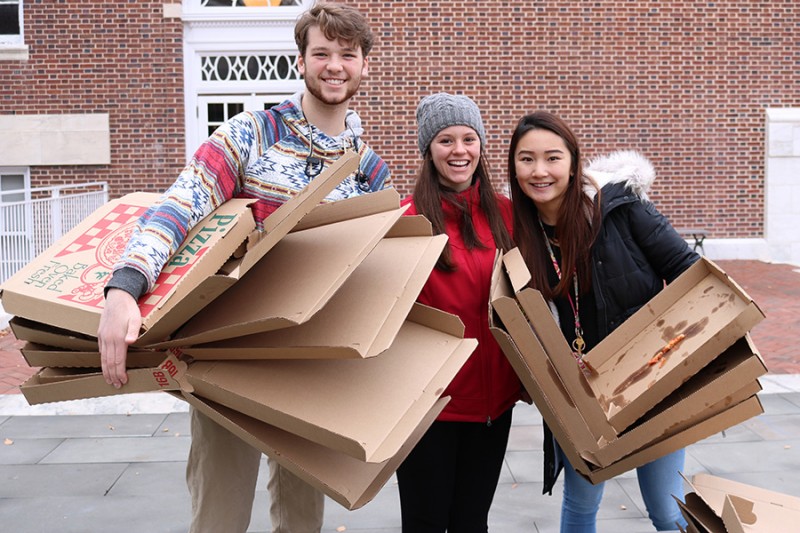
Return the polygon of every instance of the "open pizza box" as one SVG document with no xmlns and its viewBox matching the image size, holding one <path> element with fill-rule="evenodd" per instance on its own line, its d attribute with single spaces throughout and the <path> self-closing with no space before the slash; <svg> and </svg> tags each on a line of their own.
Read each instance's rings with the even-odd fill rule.
<svg viewBox="0 0 800 533">
<path fill-rule="evenodd" d="M 27 341 L 20 350 L 29 367 L 80 368 L 97 369 L 101 367 L 100 353 L 97 349 L 96 340 L 89 349 L 65 349 L 31 342 Z M 126 365 L 129 368 L 146 368 L 159 366 L 165 360 L 165 354 L 163 350 L 147 350 L 132 348 L 128 350 Z"/>
<path fill-rule="evenodd" d="M 367 462 L 382 462 L 395 455 L 410 431 L 433 405 L 476 347 L 477 340 L 463 338 L 463 325 L 457 317 L 416 303 L 389 349 L 377 356 L 365 359 L 332 359 L 195 361 L 188 366 L 185 379 L 195 394 L 267 423 Z"/>
<path fill-rule="evenodd" d="M 707 474 L 696 474 L 688 484 L 692 490 L 686 494 L 684 503 L 676 498 L 682 513 L 689 524 L 689 531 L 713 533 L 768 533 L 792 530 L 800 519 L 800 498 L 732 481 Z"/>
<path fill-rule="evenodd" d="M 143 320 L 142 333 L 136 345 L 145 345 L 163 340 L 185 321 L 231 286 L 247 272 L 339 183 L 358 168 L 358 155 L 347 153 L 313 181 L 307 188 L 281 206 L 265 220 L 264 232 L 255 232 L 255 223 L 249 206 L 254 199 L 234 199 L 224 203 L 196 226 L 166 264 L 153 289 L 139 300 Z M 125 247 L 139 217 L 159 199 L 158 194 L 134 193 L 104 205 L 4 283 L 0 289 L 4 309 L 14 315 L 82 334 L 95 335 L 104 303 L 103 290 L 115 263 Z"/>
<path fill-rule="evenodd" d="M 185 372 L 186 363 L 180 359 L 180 354 L 176 350 L 172 353 L 164 352 L 161 363 L 157 366 L 140 368 L 131 368 L 127 371 L 128 381 L 122 388 L 118 389 L 107 383 L 98 368 L 83 368 L 75 366 L 65 367 L 44 367 L 22 384 L 19 389 L 30 405 L 62 401 L 93 398 L 132 393 L 160 391 L 179 391 L 181 387 L 181 378 Z"/>
<path fill-rule="evenodd" d="M 346 303 L 355 306 L 366 306 L 359 312 L 368 312 L 372 297 L 396 299 L 405 292 L 405 312 L 398 312 L 397 329 L 416 298 L 444 244 L 443 238 L 432 237 L 429 222 L 417 217 L 401 217 L 406 207 L 399 207 L 399 197 L 395 191 L 388 190 L 320 206 L 312 214 L 316 224 L 290 233 L 274 246 L 237 284 L 192 318 L 167 341 L 150 347 L 190 346 L 288 328 L 303 324 L 324 308 L 346 283 L 350 284 Z M 417 290 L 408 290 L 389 277 L 396 271 Z M 326 336 L 338 333 L 323 325 L 314 340 L 324 344 Z M 367 258 L 373 265 L 370 279 L 360 270 L 360 266 Z M 263 357 L 276 357 L 267 353 L 276 341 L 266 341 Z M 231 353 L 222 342 L 222 349 L 216 351 L 215 358 L 223 353 Z M 334 210 L 338 213 L 336 219 L 315 214 L 325 215 Z M 391 238 L 395 234 L 405 235 L 410 232 L 418 232 L 412 236 Z M 339 308 L 335 311 L 353 315 L 353 311 Z M 403 246 L 407 246 L 409 258 L 403 258 Z M 363 213 L 364 206 L 372 207 L 373 213 Z M 338 324 L 346 328 L 353 328 L 353 323 Z M 328 316 L 341 322 L 342 316 Z M 354 300 L 353 291 L 361 293 Z M 375 269 L 385 269 L 382 274 Z"/>
<path fill-rule="evenodd" d="M 747 294 L 719 268 L 707 259 L 701 259 L 665 288 L 584 356 L 584 361 L 593 371 L 586 377 L 575 365 L 572 352 L 541 293 L 526 287 L 530 277 L 520 253 L 515 249 L 504 256 L 503 263 L 510 280 L 514 280 L 515 296 L 561 379 L 574 394 L 580 410 L 590 415 L 595 430 L 606 423 L 594 420 L 603 417 L 612 426 L 614 434 L 619 434 L 740 338 L 763 319 L 763 313 Z"/>
<path fill-rule="evenodd" d="M 73 332 L 65 329 L 23 318 L 15 315 L 9 321 L 9 326 L 14 334 L 15 338 L 48 347 L 62 349 L 66 351 L 98 351 L 98 342 L 96 336 Z M 30 366 L 59 366 L 61 365 L 32 365 Z"/>
<path fill-rule="evenodd" d="M 445 397 L 437 400 L 408 436 L 395 455 L 379 463 L 368 463 L 298 436 L 224 406 L 194 395 L 184 393 L 185 399 L 199 411 L 212 419 L 255 448 L 269 456 L 303 480 L 319 489 L 332 499 L 349 510 L 358 509 L 373 499 L 387 482 L 434 421 L 449 399 Z"/>
<path fill-rule="evenodd" d="M 303 253 L 283 257 L 273 254 L 281 250 L 281 242 L 262 261 L 273 261 L 272 277 L 284 281 L 277 285 L 266 282 L 247 285 L 248 275 L 240 283 L 248 289 L 240 292 L 237 285 L 206 308 L 210 320 L 227 324 L 225 332 L 244 333 L 248 328 L 262 326 L 277 315 L 297 320 L 300 314 L 307 323 L 197 346 L 181 347 L 183 353 L 197 359 L 339 358 L 372 357 L 388 348 L 405 320 L 446 242 L 445 235 L 432 236 L 429 222 L 421 217 L 402 217 L 396 220 L 397 198 L 394 193 L 394 206 L 387 211 L 395 221 L 384 238 L 361 260 L 365 248 L 387 231 L 372 224 L 367 243 L 342 250 L 335 246 L 322 247 L 320 243 L 349 242 L 349 229 L 335 222 L 321 227 L 338 231 L 315 234 L 316 227 L 290 234 L 284 240 L 291 241 L 295 235 L 310 235 L 315 238 L 305 238 L 302 244 Z M 54 366 L 59 367 L 100 365 L 96 338 L 74 335 L 15 317 L 13 326 L 23 339 L 36 339 L 25 348 L 30 366 Z M 178 332 L 175 341 L 149 347 L 151 354 L 173 345 L 181 345 L 185 339 Z M 339 263 L 356 266 L 343 282 Z M 331 252 L 317 254 L 318 262 L 309 262 L 308 257 L 321 249 Z M 140 354 L 145 349 L 132 348 L 130 354 Z M 309 264 L 317 267 L 315 272 L 309 271 Z M 49 346 L 67 347 L 67 349 L 48 348 L 45 343 Z M 353 220 L 360 221 L 370 220 L 368 216 Z"/>
<path fill-rule="evenodd" d="M 184 346 L 182 351 L 196 359 L 293 359 L 304 358 L 317 359 L 374 357 L 389 348 L 419 295 L 447 240 L 445 235 L 431 236 L 429 227 L 427 234 L 387 238 L 382 239 L 323 307 L 302 324 L 204 344 Z M 176 339 L 182 339 L 180 331 Z M 259 316 L 270 316 L 264 312 Z"/>
<path fill-rule="evenodd" d="M 557 377 L 552 366 L 546 361 L 533 362 L 524 354 L 526 347 L 518 348 L 517 340 L 503 328 L 494 326 L 492 332 L 514 367 L 546 423 L 550 428 L 574 469 L 593 483 L 602 482 L 727 429 L 762 413 L 763 408 L 755 394 L 760 388 L 756 382 L 728 395 L 710 408 L 684 421 L 673 429 L 664 430 L 650 438 L 645 430 L 637 431 L 632 438 L 612 443 L 607 452 L 597 442 L 603 440 L 591 432 L 563 384 Z M 665 417 L 661 417 L 662 424 L 668 424 L 669 420 Z M 604 454 L 618 458 L 610 462 Z"/>
<path fill-rule="evenodd" d="M 626 431 L 618 433 L 605 416 L 598 402 L 579 401 L 580 396 L 592 398 L 591 391 L 572 355 L 568 353 L 569 370 L 577 373 L 572 385 L 562 378 L 555 363 L 517 300 L 521 293 L 532 289 L 513 290 L 512 283 L 522 288 L 527 283 L 517 270 L 507 271 L 499 259 L 493 277 L 492 304 L 496 314 L 490 314 L 492 332 L 576 470 L 593 482 L 602 481 L 704 438 L 762 412 L 760 403 L 754 395 L 761 389 L 756 378 L 766 372 L 763 362 L 748 338 L 741 339 L 711 366 L 694 376 L 649 411 Z M 559 331 L 560 340 L 567 345 Z"/>
</svg>

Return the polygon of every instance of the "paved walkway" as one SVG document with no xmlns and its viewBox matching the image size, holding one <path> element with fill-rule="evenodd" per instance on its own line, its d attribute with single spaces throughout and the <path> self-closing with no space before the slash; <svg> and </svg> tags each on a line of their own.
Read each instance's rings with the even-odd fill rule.
<svg viewBox="0 0 800 533">
<path fill-rule="evenodd" d="M 117 533 L 186 532 L 189 519 L 189 501 L 183 478 L 189 440 L 187 405 L 163 393 L 128 395 L 111 398 L 28 406 L 16 389 L 32 372 L 18 353 L 19 342 L 6 332 L 0 334 L 0 530 L 21 533 L 113 531 Z M 721 265 L 763 308 L 768 318 L 754 329 L 752 335 L 771 372 L 762 380 L 765 414 L 687 448 L 686 474 L 705 472 L 800 497 L 800 368 L 793 333 L 800 330 L 800 275 L 794 267 L 750 261 L 719 261 Z M 551 496 L 541 496 L 542 476 L 541 417 L 531 405 L 516 406 L 510 444 L 491 515 L 490 530 L 503 533 L 558 531 L 560 485 Z M 327 506 L 324 532 L 400 532 L 397 486 L 393 480 L 363 509 L 351 512 L 330 501 Z M 600 532 L 651 532 L 634 476 L 628 473 L 608 482 L 598 524 Z M 269 532 L 264 476 L 259 484 L 250 532 Z"/>
</svg>

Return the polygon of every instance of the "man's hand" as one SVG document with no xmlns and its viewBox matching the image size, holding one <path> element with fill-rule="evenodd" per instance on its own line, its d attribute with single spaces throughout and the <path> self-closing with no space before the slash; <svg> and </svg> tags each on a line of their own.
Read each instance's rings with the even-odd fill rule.
<svg viewBox="0 0 800 533">
<path fill-rule="evenodd" d="M 136 300 L 126 291 L 112 288 L 108 291 L 98 330 L 98 342 L 101 355 L 101 362 L 103 374 L 107 383 L 119 388 L 127 382 L 126 366 L 127 350 L 129 345 L 135 342 L 138 337 L 141 325 L 141 316 Z"/>
</svg>

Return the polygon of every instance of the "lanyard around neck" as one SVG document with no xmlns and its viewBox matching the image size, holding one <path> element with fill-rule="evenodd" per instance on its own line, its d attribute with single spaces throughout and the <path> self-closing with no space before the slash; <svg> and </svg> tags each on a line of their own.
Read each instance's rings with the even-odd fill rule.
<svg viewBox="0 0 800 533">
<path fill-rule="evenodd" d="M 582 360 L 585 347 L 585 342 L 583 336 L 583 330 L 580 322 L 579 303 L 579 291 L 577 274 L 574 270 L 572 273 L 574 296 L 574 301 L 571 295 L 566 295 L 573 312 L 574 320 L 575 338 L 572 343 L 573 352 L 579 365 L 584 372 L 589 371 Z M 549 239 L 542 222 L 539 217 L 538 220 L 544 239 L 545 244 L 559 281 L 562 279 L 562 274 Z"/>
</svg>

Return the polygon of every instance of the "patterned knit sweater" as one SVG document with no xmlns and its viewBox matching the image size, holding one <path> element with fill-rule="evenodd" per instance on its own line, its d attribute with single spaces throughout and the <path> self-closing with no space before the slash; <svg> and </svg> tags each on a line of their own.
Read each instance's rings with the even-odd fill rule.
<svg viewBox="0 0 800 533">
<path fill-rule="evenodd" d="M 326 201 L 333 201 L 372 192 L 384 187 L 389 174 L 386 164 L 359 138 L 363 133 L 360 118 L 352 109 L 346 114 L 346 128 L 338 137 L 331 137 L 308 123 L 301 110 L 301 92 L 268 110 L 240 113 L 223 124 L 200 147 L 174 183 L 142 217 L 106 288 L 123 288 L 138 298 L 151 288 L 167 260 L 178 248 L 191 228 L 221 204 L 231 198 L 253 198 L 258 200 L 252 208 L 257 227 L 262 228 L 264 219 L 283 203 L 306 187 L 313 177 L 344 154 L 346 149 L 357 150 L 361 157 L 360 172 L 347 178 L 326 197 Z M 312 171 L 307 173 L 307 160 L 311 154 L 313 143 Z"/>
</svg>

